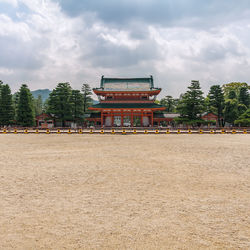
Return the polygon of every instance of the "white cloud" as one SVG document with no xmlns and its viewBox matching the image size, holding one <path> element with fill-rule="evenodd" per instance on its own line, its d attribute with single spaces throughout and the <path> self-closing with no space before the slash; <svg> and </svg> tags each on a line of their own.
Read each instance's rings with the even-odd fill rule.
<svg viewBox="0 0 250 250">
<path fill-rule="evenodd" d="M 13 7 L 17 7 L 18 5 L 18 0 L 0 0 L 0 3 L 6 3 L 12 5 Z"/>
<path fill-rule="evenodd" d="M 16 85 L 21 81 L 33 80 L 29 84 L 31 88 L 42 87 L 47 87 L 46 84 L 53 88 L 57 81 L 65 81 L 69 80 L 70 75 L 76 73 L 79 68 L 78 66 L 77 59 L 80 53 L 80 42 L 79 29 L 83 24 L 81 18 L 70 18 L 66 16 L 60 11 L 60 7 L 56 4 L 47 0 L 43 1 L 36 1 L 20 0 L 19 3 L 23 3 L 30 11 L 30 13 L 23 13 L 21 21 L 16 21 L 5 15 L 0 15 L 0 36 L 10 39 L 14 37 L 22 41 L 16 44 L 21 53 L 25 45 L 23 42 L 27 43 L 30 42 L 30 51 L 25 53 L 30 53 L 30 58 L 39 56 L 43 66 L 38 69 L 26 69 L 27 77 L 23 73 L 23 69 L 16 68 L 12 75 L 16 74 Z M 22 58 L 20 58 L 20 64 L 22 64 Z M 3 71 L 2 75 L 6 75 Z M 9 71 L 7 71 L 9 76 Z"/>
<path fill-rule="evenodd" d="M 0 74 L 6 75 L 10 75 L 14 73 L 13 70 L 4 68 L 0 68 Z"/>
<path fill-rule="evenodd" d="M 249 81 L 250 73 L 246 69 L 249 64 L 250 52 L 249 44 L 247 47 L 241 40 L 232 30 L 238 28 L 230 26 L 218 28 L 212 32 L 192 29 L 188 28 L 161 28 L 150 26 L 150 36 L 155 39 L 159 50 L 162 51 L 162 57 L 155 62 L 155 71 L 162 83 L 162 87 L 165 87 L 172 94 L 177 95 L 184 91 L 184 86 L 188 85 L 192 79 L 199 79 L 206 92 L 211 84 L 221 84 L 232 81 Z M 241 28 L 243 28 L 241 23 Z"/>
<path fill-rule="evenodd" d="M 122 31 L 114 29 L 109 29 L 105 27 L 98 25 L 96 28 L 96 24 L 93 28 L 98 32 L 100 37 L 104 39 L 106 41 L 116 46 L 123 46 L 128 47 L 128 48 L 133 50 L 137 48 L 140 43 L 140 41 L 139 40 L 130 38 L 129 33 L 126 31 Z"/>
<path fill-rule="evenodd" d="M 96 15 L 83 12 L 77 16 L 69 16 L 64 13 L 59 4 L 50 0 L 19 0 L 15 1 L 4 1 L 11 4 L 16 15 L 5 13 L 0 14 L 0 45 L 5 50 L 1 53 L 0 64 L 0 77 L 15 90 L 25 81 L 32 89 L 43 88 L 54 88 L 57 82 L 70 81 L 75 88 L 79 88 L 83 82 L 88 82 L 94 87 L 98 85 L 101 75 L 116 76 L 146 76 L 152 74 L 157 85 L 163 88 L 163 94 L 171 94 L 176 96 L 185 90 L 191 79 L 199 79 L 206 92 L 211 84 L 222 84 L 228 81 L 249 81 L 250 73 L 248 69 L 250 62 L 250 32 L 249 24 L 250 18 L 246 16 L 241 20 L 219 23 L 212 28 L 204 29 L 194 27 L 194 23 L 197 23 L 198 17 L 188 17 L 186 21 L 187 25 L 170 24 L 165 22 L 160 25 L 132 18 L 124 25 L 119 26 L 102 20 Z M 185 15 L 181 23 L 185 22 Z M 192 25 L 188 25 L 191 21 Z"/>
<path fill-rule="evenodd" d="M 11 37 L 17 37 L 22 40 L 25 41 L 31 40 L 32 30 L 30 30 L 27 24 L 23 22 L 14 22 L 11 18 L 6 15 L 2 14 L 0 14 L 0 28 L 1 26 L 0 32 L 0 36 Z"/>
</svg>

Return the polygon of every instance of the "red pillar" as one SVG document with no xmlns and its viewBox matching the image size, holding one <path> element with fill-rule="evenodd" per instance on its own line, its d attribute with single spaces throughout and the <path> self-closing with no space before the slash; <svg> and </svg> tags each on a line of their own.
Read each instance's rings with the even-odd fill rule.
<svg viewBox="0 0 250 250">
<path fill-rule="evenodd" d="M 121 112 L 121 125 L 123 128 L 123 117 L 124 113 L 123 115 L 123 109 Z"/>
<path fill-rule="evenodd" d="M 114 114 L 112 110 L 111 112 L 111 122 L 112 120 L 111 124 L 112 128 L 114 125 Z"/>
<path fill-rule="evenodd" d="M 101 110 L 101 127 L 103 127 L 103 112 Z"/>
<path fill-rule="evenodd" d="M 141 127 L 143 127 L 143 112 L 141 112 Z"/>
<path fill-rule="evenodd" d="M 151 112 L 151 125 L 153 128 L 153 112 Z"/>
<path fill-rule="evenodd" d="M 131 111 L 131 127 L 133 127 L 133 111 Z"/>
</svg>

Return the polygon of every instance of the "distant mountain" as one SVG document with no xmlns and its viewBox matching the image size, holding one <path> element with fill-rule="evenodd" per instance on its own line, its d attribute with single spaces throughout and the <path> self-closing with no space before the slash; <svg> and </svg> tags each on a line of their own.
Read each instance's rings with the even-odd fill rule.
<svg viewBox="0 0 250 250">
<path fill-rule="evenodd" d="M 43 102 L 47 99 L 48 99 L 49 95 L 52 91 L 48 89 L 40 89 L 32 91 L 31 90 L 31 94 L 32 94 L 34 98 L 38 98 L 39 95 L 41 95 Z M 92 99 L 93 100 L 93 104 L 95 104 L 99 103 L 99 101 Z"/>
<path fill-rule="evenodd" d="M 50 93 L 51 93 L 51 90 L 47 89 L 37 89 L 39 90 L 31 91 L 31 92 L 34 98 L 38 98 L 39 95 L 41 95 L 43 102 L 48 98 Z"/>
</svg>

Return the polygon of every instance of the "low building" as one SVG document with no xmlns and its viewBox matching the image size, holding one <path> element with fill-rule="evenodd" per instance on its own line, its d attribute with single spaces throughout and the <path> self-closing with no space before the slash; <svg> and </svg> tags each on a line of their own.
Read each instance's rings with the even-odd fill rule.
<svg viewBox="0 0 250 250">
<path fill-rule="evenodd" d="M 203 119 L 205 121 L 214 121 L 216 122 L 216 126 L 218 126 L 218 116 L 211 112 L 206 112 L 201 115 L 201 119 Z"/>
<path fill-rule="evenodd" d="M 174 119 L 180 116 L 180 114 L 176 113 L 157 113 L 156 115 L 155 113 L 154 120 L 154 125 L 161 126 L 159 125 L 168 126 L 173 126 L 174 124 Z"/>
<path fill-rule="evenodd" d="M 173 126 L 175 125 L 174 119 L 180 117 L 180 114 L 178 113 L 156 113 L 154 117 L 154 125 L 158 125 L 159 126 L 161 125 L 170 126 L 168 125 Z M 205 121 L 215 121 L 217 127 L 218 123 L 218 116 L 211 112 L 206 112 L 201 115 L 201 119 Z"/>
<path fill-rule="evenodd" d="M 36 126 L 40 128 L 53 128 L 54 126 L 54 122 L 53 118 L 49 115 L 45 113 L 43 113 L 37 116 L 36 117 Z"/>
</svg>

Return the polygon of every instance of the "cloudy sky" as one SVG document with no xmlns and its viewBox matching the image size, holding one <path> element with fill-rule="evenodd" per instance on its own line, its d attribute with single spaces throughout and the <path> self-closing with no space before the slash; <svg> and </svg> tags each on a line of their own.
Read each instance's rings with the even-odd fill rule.
<svg viewBox="0 0 250 250">
<path fill-rule="evenodd" d="M 88 83 L 93 87 L 99 86 L 101 74 L 110 77 L 145 77 L 153 74 L 156 86 L 163 88 L 161 96 L 170 94 L 176 97 L 186 89 L 192 79 L 199 80 L 205 93 L 212 84 L 221 84 L 233 81 L 250 82 L 250 0 L 108 0 L 0 0 L 0 79 L 9 84 L 13 91 L 17 90 L 21 83 L 26 83 L 33 90 L 40 88 L 54 88 L 58 82 L 70 82 L 73 88 L 79 89 L 83 83 Z"/>
</svg>

